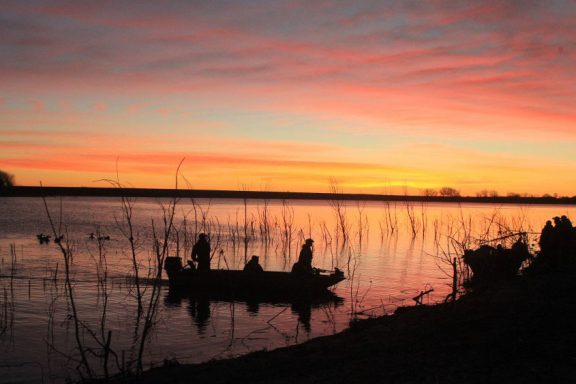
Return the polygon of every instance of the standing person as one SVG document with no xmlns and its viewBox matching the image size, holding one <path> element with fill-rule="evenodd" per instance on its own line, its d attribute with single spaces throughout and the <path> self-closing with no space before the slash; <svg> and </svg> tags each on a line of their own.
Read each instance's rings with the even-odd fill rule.
<svg viewBox="0 0 576 384">
<path fill-rule="evenodd" d="M 552 224 L 551 220 L 548 220 L 542 230 L 540 236 L 539 243 L 541 254 L 546 256 L 544 257 L 551 257 L 551 255 L 555 246 L 554 232 L 554 228 Z"/>
<path fill-rule="evenodd" d="M 198 237 L 198 241 L 194 245 L 192 249 L 192 260 L 197 262 L 199 271 L 210 271 L 210 259 L 211 249 L 210 244 L 205 233 L 200 233 Z"/>
<path fill-rule="evenodd" d="M 313 255 L 312 247 L 314 242 L 311 238 L 305 240 L 305 241 L 300 252 L 298 262 L 294 264 L 293 269 L 292 267 L 292 272 L 297 273 L 313 273 L 312 263 Z"/>
</svg>

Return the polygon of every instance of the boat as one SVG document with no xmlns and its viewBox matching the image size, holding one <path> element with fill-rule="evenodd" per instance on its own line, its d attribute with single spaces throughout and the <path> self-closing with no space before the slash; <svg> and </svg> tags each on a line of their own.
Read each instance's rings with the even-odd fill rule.
<svg viewBox="0 0 576 384">
<path fill-rule="evenodd" d="M 338 269 L 331 271 L 316 269 L 310 274 L 300 274 L 289 272 L 272 271 L 252 272 L 237 270 L 214 269 L 206 271 L 200 271 L 187 267 L 183 267 L 181 258 L 176 256 L 166 257 L 164 267 L 168 276 L 169 284 L 171 289 L 186 290 L 190 292 L 204 292 L 213 295 L 243 298 L 249 297 L 251 298 L 274 299 L 278 300 L 317 296 L 328 292 L 328 288 L 344 280 L 344 273 Z"/>
<path fill-rule="evenodd" d="M 468 267 L 472 270 L 474 280 L 479 281 L 488 281 L 505 279 L 517 275 L 522 264 L 533 256 L 529 252 L 527 244 L 520 239 L 510 248 L 505 248 L 500 245 L 495 248 L 488 245 L 483 245 L 474 250 L 467 249 L 464 253 L 463 260 Z"/>
</svg>

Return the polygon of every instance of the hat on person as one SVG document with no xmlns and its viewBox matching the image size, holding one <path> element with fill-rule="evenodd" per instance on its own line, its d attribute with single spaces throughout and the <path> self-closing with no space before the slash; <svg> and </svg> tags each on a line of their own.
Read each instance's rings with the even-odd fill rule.
<svg viewBox="0 0 576 384">
<path fill-rule="evenodd" d="M 305 242 L 306 244 L 310 244 L 314 243 L 314 240 L 310 238 L 306 239 Z"/>
</svg>

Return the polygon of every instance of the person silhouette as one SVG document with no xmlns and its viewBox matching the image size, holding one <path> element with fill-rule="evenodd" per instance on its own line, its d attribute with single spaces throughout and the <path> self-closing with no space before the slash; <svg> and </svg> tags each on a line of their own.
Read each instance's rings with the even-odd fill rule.
<svg viewBox="0 0 576 384">
<path fill-rule="evenodd" d="M 305 240 L 305 241 L 300 252 L 298 262 L 295 263 L 292 269 L 292 272 L 295 273 L 309 274 L 313 273 L 312 262 L 313 256 L 313 252 L 312 248 L 314 240 L 310 238 Z"/>
<path fill-rule="evenodd" d="M 543 228 L 541 232 L 539 241 L 540 251 L 542 255 L 546 255 L 546 257 L 550 257 L 550 253 L 552 255 L 555 244 L 554 233 L 554 228 L 552 224 L 551 220 L 548 220 Z"/>
<path fill-rule="evenodd" d="M 210 259 L 211 249 L 210 244 L 205 233 L 200 233 L 197 241 L 194 245 L 192 249 L 192 260 L 198 262 L 198 271 L 210 271 Z"/>
<path fill-rule="evenodd" d="M 259 263 L 259 257 L 255 255 L 253 255 L 250 261 L 248 261 L 244 267 L 243 271 L 248 272 L 254 273 L 258 273 L 263 272 L 263 268 L 262 267 Z"/>
</svg>

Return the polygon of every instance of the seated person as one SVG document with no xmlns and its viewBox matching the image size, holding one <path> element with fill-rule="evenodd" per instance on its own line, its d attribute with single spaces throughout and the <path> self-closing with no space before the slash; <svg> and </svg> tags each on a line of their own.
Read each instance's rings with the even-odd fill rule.
<svg viewBox="0 0 576 384">
<path fill-rule="evenodd" d="M 302 247 L 300 252 L 298 261 L 294 264 L 292 269 L 292 273 L 301 274 L 313 274 L 314 270 L 312 266 L 313 253 L 312 248 L 314 241 L 311 239 L 306 239 L 305 243 Z"/>
<path fill-rule="evenodd" d="M 263 268 L 262 267 L 259 263 L 259 257 L 255 255 L 253 255 L 251 259 L 245 266 L 243 270 L 246 272 L 255 272 L 260 273 L 258 272 L 263 272 Z"/>
</svg>

